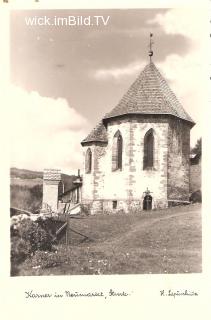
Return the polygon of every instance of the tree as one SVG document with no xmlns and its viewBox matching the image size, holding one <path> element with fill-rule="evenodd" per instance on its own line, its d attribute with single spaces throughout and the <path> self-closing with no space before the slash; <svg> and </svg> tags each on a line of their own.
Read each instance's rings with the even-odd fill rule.
<svg viewBox="0 0 211 320">
<path fill-rule="evenodd" d="M 194 147 L 191 149 L 191 153 L 194 154 L 201 156 L 202 154 L 202 138 L 199 138 L 196 143 Z"/>
</svg>

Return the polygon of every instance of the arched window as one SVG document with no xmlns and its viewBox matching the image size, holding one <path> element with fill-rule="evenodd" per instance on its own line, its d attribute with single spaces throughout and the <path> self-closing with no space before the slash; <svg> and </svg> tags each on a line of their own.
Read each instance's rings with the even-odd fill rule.
<svg viewBox="0 0 211 320">
<path fill-rule="evenodd" d="M 117 169 L 121 170 L 122 168 L 122 156 L 123 140 L 120 131 L 117 131 L 115 135 L 114 136 L 113 140 L 112 153 L 112 171 L 119 170 Z"/>
<path fill-rule="evenodd" d="M 143 169 L 148 169 L 153 168 L 154 160 L 154 141 L 153 130 L 151 129 L 145 134 L 144 141 L 144 154 L 143 165 Z"/>
<path fill-rule="evenodd" d="M 88 148 L 86 152 L 85 161 L 85 171 L 86 173 L 90 173 L 92 169 L 92 153 L 90 148 Z"/>
</svg>

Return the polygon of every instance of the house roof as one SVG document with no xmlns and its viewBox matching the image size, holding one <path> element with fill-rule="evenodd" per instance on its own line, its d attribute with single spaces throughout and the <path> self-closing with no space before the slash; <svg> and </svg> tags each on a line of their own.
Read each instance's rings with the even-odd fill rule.
<svg viewBox="0 0 211 320">
<path fill-rule="evenodd" d="M 65 180 L 63 178 L 62 180 L 64 187 L 65 188 L 63 188 L 62 184 L 60 189 L 59 187 L 59 197 L 61 197 L 65 195 L 78 188 L 80 183 L 81 186 L 82 182 L 82 177 L 78 176 L 71 176 L 65 175 L 67 176 Z M 69 177 L 69 182 L 67 178 L 67 177 Z"/>
<path fill-rule="evenodd" d="M 102 119 L 97 125 L 90 133 L 81 143 L 82 145 L 89 142 L 102 142 L 107 143 L 108 139 L 107 138 L 107 132 L 105 127 L 102 121 Z"/>
<path fill-rule="evenodd" d="M 67 191 L 68 191 L 75 187 L 74 182 L 78 177 L 75 175 L 73 175 L 61 174 L 61 180 L 59 184 L 59 188 L 58 193 L 59 191 L 59 196 Z"/>
<path fill-rule="evenodd" d="M 107 141 L 106 129 L 103 123 L 109 121 L 109 119 L 125 115 L 133 114 L 148 115 L 171 115 L 189 122 L 192 127 L 195 124 L 191 118 L 182 106 L 175 95 L 172 91 L 164 78 L 155 66 L 153 62 L 150 62 L 139 75 L 135 81 L 114 109 L 107 113 L 102 120 L 82 142 L 82 143 L 97 141 Z"/>
<path fill-rule="evenodd" d="M 184 109 L 178 100 L 175 95 L 169 87 L 166 81 L 160 73 L 156 67 L 153 62 L 150 62 L 139 75 L 135 81 L 131 86 L 127 92 L 123 97 L 118 104 L 111 112 L 107 113 L 104 119 L 107 119 L 125 114 L 169 114 L 190 122 L 194 125 L 193 121 Z"/>
</svg>

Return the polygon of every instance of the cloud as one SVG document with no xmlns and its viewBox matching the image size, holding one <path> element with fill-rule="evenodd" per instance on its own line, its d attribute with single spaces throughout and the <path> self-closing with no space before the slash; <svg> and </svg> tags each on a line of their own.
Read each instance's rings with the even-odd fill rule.
<svg viewBox="0 0 211 320">
<path fill-rule="evenodd" d="M 184 107 L 198 124 L 191 130 L 192 140 L 192 145 L 201 135 L 204 110 L 207 103 L 207 89 L 204 83 L 207 76 L 206 66 L 205 62 L 207 54 L 207 43 L 205 29 L 206 31 L 205 25 L 208 20 L 206 10 L 197 8 L 189 9 L 182 9 L 172 9 L 163 14 L 157 14 L 154 19 L 148 21 L 148 24 L 156 24 L 160 25 L 166 34 L 174 35 L 179 34 L 184 36 L 190 40 L 192 44 L 189 51 L 185 56 L 181 56 L 174 54 L 167 56 L 165 60 L 158 65 L 165 77 L 169 79 L 172 89 L 180 99 Z"/>
<path fill-rule="evenodd" d="M 66 100 L 61 98 L 55 99 L 41 96 L 36 92 L 29 93 L 19 87 L 11 86 L 9 92 L 9 96 L 8 100 L 10 111 L 10 124 L 11 166 L 15 166 L 21 168 L 41 170 L 44 168 L 58 168 L 66 172 L 72 173 L 82 166 L 82 149 L 80 143 L 85 136 L 89 127 L 87 120 L 74 109 L 69 106 Z"/>
<path fill-rule="evenodd" d="M 101 68 L 102 69 L 97 69 L 94 73 L 94 78 L 98 80 L 107 80 L 111 79 L 118 80 L 121 78 L 128 76 L 134 75 L 136 74 L 143 68 L 144 64 L 143 62 L 139 61 L 135 61 L 123 67 L 109 68 L 105 69 Z"/>
<path fill-rule="evenodd" d="M 206 88 L 200 84 L 203 78 L 203 69 L 201 69 L 201 65 L 197 62 L 195 55 L 187 55 L 183 57 L 174 54 L 166 57 L 166 59 L 161 63 L 157 65 L 157 66 L 180 101 L 185 109 L 190 115 L 196 123 L 196 125 L 191 131 L 191 144 L 194 145 L 196 141 L 201 135 L 202 130 L 203 126 L 202 124 L 203 120 L 203 109 L 206 104 Z"/>
<path fill-rule="evenodd" d="M 167 56 L 164 61 L 155 64 L 161 72 L 171 88 L 178 98 L 186 110 L 197 124 L 191 131 L 191 144 L 194 145 L 196 141 L 201 135 L 202 128 L 203 112 L 198 111 L 206 104 L 206 88 L 200 84 L 204 76 L 203 62 L 199 58 L 198 50 L 197 53 L 193 51 L 183 57 L 177 54 L 172 54 Z M 136 61 L 121 68 L 100 69 L 96 71 L 95 76 L 96 79 L 105 80 L 113 79 L 114 80 L 120 80 L 124 77 L 129 76 L 136 76 L 144 67 L 146 64 L 140 61 Z"/>
<path fill-rule="evenodd" d="M 166 34 L 178 34 L 186 36 L 192 39 L 200 39 L 204 33 L 204 28 L 206 21 L 206 9 L 192 8 L 176 8 L 167 11 L 166 13 L 162 13 L 156 14 L 155 18 L 152 19 L 147 22 L 149 24 L 157 24 L 162 27 Z"/>
</svg>

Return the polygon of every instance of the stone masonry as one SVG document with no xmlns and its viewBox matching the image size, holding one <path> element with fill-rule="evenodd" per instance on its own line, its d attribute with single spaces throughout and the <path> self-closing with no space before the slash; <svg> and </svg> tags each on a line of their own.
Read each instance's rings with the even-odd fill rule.
<svg viewBox="0 0 211 320">
<path fill-rule="evenodd" d="M 122 210 L 126 213 L 143 210 L 143 202 L 146 190 L 149 190 L 152 197 L 152 209 L 161 208 L 166 208 L 171 200 L 187 201 L 189 197 L 190 169 L 189 163 L 190 145 L 190 130 L 194 123 L 182 107 L 153 63 L 149 63 L 116 107 L 104 117 L 98 125 L 82 143 L 84 155 L 84 168 L 85 166 L 85 156 L 89 147 L 92 153 L 92 169 L 90 173 L 83 172 L 82 202 L 92 213 L 115 212 Z M 114 136 L 118 130 L 121 134 L 123 143 L 122 152 L 122 168 L 115 171 L 112 170 L 112 147 Z M 154 142 L 153 157 L 153 168 L 143 169 L 144 147 L 144 136 L 151 129 L 153 133 Z"/>
<path fill-rule="evenodd" d="M 58 206 L 58 191 L 59 183 L 61 180 L 61 174 L 60 170 L 54 169 L 46 169 L 44 170 L 43 179 L 43 197 L 42 210 L 44 210 L 45 211 L 47 207 L 54 212 L 57 212 Z"/>
</svg>

